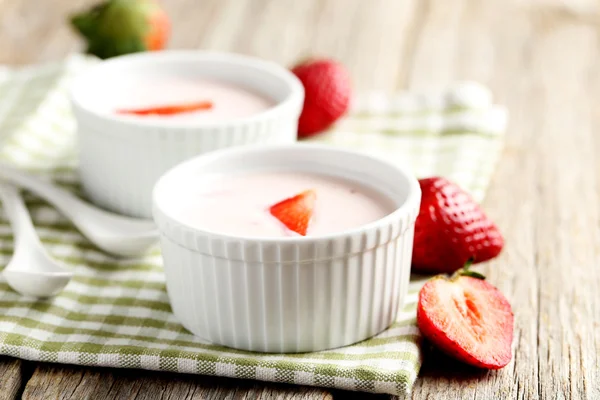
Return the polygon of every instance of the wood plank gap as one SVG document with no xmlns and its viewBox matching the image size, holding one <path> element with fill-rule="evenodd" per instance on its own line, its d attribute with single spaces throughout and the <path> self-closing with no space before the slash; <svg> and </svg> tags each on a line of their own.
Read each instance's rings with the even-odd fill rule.
<svg viewBox="0 0 600 400">
<path fill-rule="evenodd" d="M 35 370 L 35 363 L 23 360 L 18 360 L 21 362 L 20 371 L 21 380 L 19 389 L 15 395 L 14 399 L 21 399 L 25 390 L 25 389 Z"/>
<path fill-rule="evenodd" d="M 26 361 L 3 356 L 0 359 L 0 399 L 12 400 L 21 398 L 21 396 L 27 383 L 33 372 L 34 365 Z"/>
</svg>

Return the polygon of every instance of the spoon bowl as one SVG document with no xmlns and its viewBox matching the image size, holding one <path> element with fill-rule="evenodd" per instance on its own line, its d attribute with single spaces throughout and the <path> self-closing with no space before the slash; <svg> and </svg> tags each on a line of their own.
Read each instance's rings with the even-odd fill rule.
<svg viewBox="0 0 600 400">
<path fill-rule="evenodd" d="M 13 184 L 27 189 L 44 199 L 55 207 L 65 216 L 70 219 L 80 232 L 99 248 L 107 253 L 121 257 L 133 257 L 142 254 L 157 243 L 159 237 L 157 229 L 152 221 L 127 217 L 105 211 L 89 204 L 75 196 L 49 183 L 34 177 L 26 173 L 5 165 L 0 165 L 0 178 Z"/>
<path fill-rule="evenodd" d="M 63 290 L 73 276 L 72 272 L 68 270 L 55 260 L 50 257 L 44 248 L 38 237 L 26 207 L 18 190 L 12 186 L 0 183 L 0 196 L 5 212 L 11 224 L 14 234 L 14 252 L 9 264 L 5 267 L 3 274 L 9 285 L 16 291 L 26 296 L 39 297 L 47 297 L 55 295 Z"/>
<path fill-rule="evenodd" d="M 11 288 L 21 294 L 26 296 L 43 298 L 53 296 L 61 292 L 71 279 L 73 275 L 70 271 L 65 270 L 59 271 L 30 271 L 21 269 L 23 264 L 18 260 L 11 260 L 11 263 L 7 266 L 3 272 L 4 277 Z"/>
</svg>

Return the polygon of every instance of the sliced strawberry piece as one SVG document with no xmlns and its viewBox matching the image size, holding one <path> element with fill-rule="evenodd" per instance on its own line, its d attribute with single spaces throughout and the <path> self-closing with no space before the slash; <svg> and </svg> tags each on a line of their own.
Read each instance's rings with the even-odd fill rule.
<svg viewBox="0 0 600 400">
<path fill-rule="evenodd" d="M 514 318 L 510 304 L 499 290 L 484 280 L 482 275 L 466 270 L 461 270 L 452 277 L 438 276 L 428 281 L 420 291 L 417 312 L 417 323 L 424 337 L 443 352 L 463 362 L 480 368 L 499 369 L 508 364 L 512 357 L 511 345 L 513 338 L 513 330 Z"/>
<path fill-rule="evenodd" d="M 206 101 L 202 101 L 200 102 L 159 106 L 137 109 L 123 109 L 117 110 L 117 113 L 122 114 L 138 115 L 142 116 L 149 115 L 172 115 L 197 111 L 211 109 L 213 106 L 212 102 Z"/>
<path fill-rule="evenodd" d="M 312 216 L 317 194 L 312 190 L 308 190 L 284 200 L 270 207 L 269 212 L 289 229 L 305 237 Z"/>
</svg>

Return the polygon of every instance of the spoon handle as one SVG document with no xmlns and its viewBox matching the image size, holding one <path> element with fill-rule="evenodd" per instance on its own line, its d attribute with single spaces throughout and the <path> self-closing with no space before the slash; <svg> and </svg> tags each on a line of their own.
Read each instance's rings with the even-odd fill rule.
<svg viewBox="0 0 600 400">
<path fill-rule="evenodd" d="M 29 243 L 35 242 L 41 246 L 41 243 L 35 229 L 28 210 L 26 207 L 18 189 L 11 185 L 3 183 L 0 183 L 0 197 L 5 213 L 11 224 L 12 229 L 14 233 L 15 247 L 18 247 L 21 241 L 26 241 Z"/>
<path fill-rule="evenodd" d="M 0 179 L 3 179 L 17 186 L 22 187 L 36 194 L 51 204 L 75 224 L 85 236 L 88 231 L 86 223 L 82 221 L 83 215 L 87 219 L 92 218 L 97 221 L 102 220 L 106 223 L 113 223 L 140 224 L 141 228 L 146 228 L 150 225 L 148 221 L 136 219 L 115 214 L 98 208 L 87 203 L 76 196 L 41 179 L 34 177 L 27 173 L 1 163 L 0 164 Z"/>
<path fill-rule="evenodd" d="M 80 232 L 99 248 L 113 255 L 129 257 L 138 255 L 143 253 L 157 242 L 159 238 L 158 231 L 153 221 L 134 218 L 115 214 L 101 209 L 89 204 L 68 192 L 40 179 L 34 177 L 26 173 L 0 163 L 0 179 L 33 192 L 50 203 L 74 224 Z"/>
<path fill-rule="evenodd" d="M 0 178 L 17 186 L 22 187 L 36 194 L 51 204 L 74 223 L 85 235 L 86 230 L 86 224 L 82 222 L 82 216 L 85 216 L 87 220 L 91 217 L 98 221 L 102 219 L 105 223 L 120 224 L 125 224 L 131 227 L 135 226 L 139 229 L 145 231 L 154 230 L 154 225 L 151 220 L 145 220 L 119 215 L 96 207 L 82 200 L 76 196 L 41 179 L 2 163 L 0 163 Z"/>
<path fill-rule="evenodd" d="M 69 215 L 85 206 L 82 202 L 73 195 L 63 190 L 59 189 L 44 181 L 33 177 L 28 174 L 0 163 L 0 178 L 4 179 L 14 184 L 25 188 L 39 195 L 57 208 L 65 215 Z"/>
</svg>

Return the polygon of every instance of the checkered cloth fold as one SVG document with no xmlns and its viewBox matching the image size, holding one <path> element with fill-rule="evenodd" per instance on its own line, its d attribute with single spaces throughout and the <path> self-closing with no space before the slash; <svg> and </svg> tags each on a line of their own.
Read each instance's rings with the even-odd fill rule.
<svg viewBox="0 0 600 400">
<path fill-rule="evenodd" d="M 97 250 L 62 216 L 38 198 L 28 195 L 27 202 L 42 241 L 52 255 L 74 270 L 75 276 L 63 292 L 54 298 L 43 301 L 22 297 L 10 289 L 0 276 L 0 354 L 38 361 L 123 368 L 137 368 L 223 376 L 393 394 L 408 393 L 418 373 L 421 361 L 419 332 L 415 324 L 415 302 L 422 280 L 411 282 L 407 302 L 394 325 L 376 337 L 344 348 L 305 354 L 261 354 L 239 351 L 209 344 L 193 336 L 178 323 L 171 312 L 166 292 L 159 248 L 138 259 L 118 260 Z M 368 152 L 410 166 L 418 176 L 443 175 L 455 180 L 481 201 L 501 150 L 506 118 L 503 108 L 493 105 L 489 90 L 479 85 L 466 82 L 435 93 L 390 95 L 374 93 L 359 96 L 350 114 L 332 130 L 311 140 Z M 66 89 L 71 77 L 97 61 L 75 55 L 60 63 L 12 70 L 0 67 L 0 160 L 33 172 L 79 194 L 80 189 L 76 172 L 75 124 L 70 111 Z M 0 266 L 6 265 L 12 255 L 13 243 L 11 230 L 4 215 L 0 218 Z"/>
</svg>

